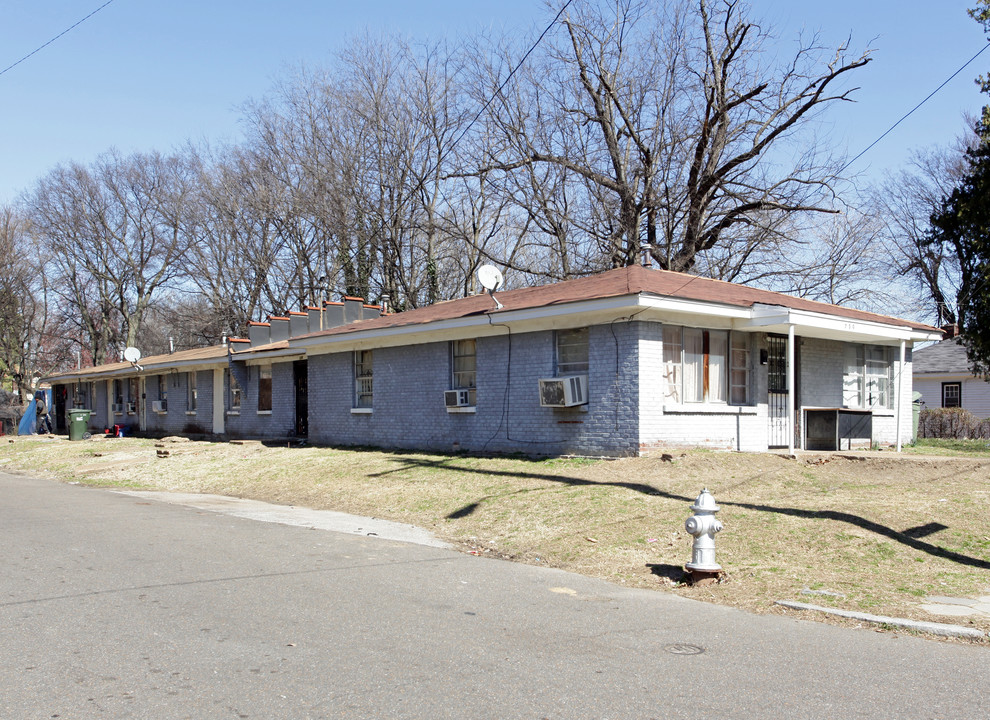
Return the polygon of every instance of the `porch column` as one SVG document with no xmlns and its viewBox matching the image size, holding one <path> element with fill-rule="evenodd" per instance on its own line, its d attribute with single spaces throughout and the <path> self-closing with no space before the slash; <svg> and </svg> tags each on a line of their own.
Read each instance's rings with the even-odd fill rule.
<svg viewBox="0 0 990 720">
<path fill-rule="evenodd" d="M 114 394 L 113 391 L 113 380 L 108 378 L 105 382 L 105 393 L 107 402 L 106 409 L 107 413 L 106 422 L 106 427 L 112 429 L 115 421 L 115 415 L 113 411 Z"/>
<path fill-rule="evenodd" d="M 796 425 L 795 420 L 795 333 L 794 324 L 789 324 L 788 329 L 787 358 L 788 405 L 788 450 L 790 455 L 794 455 L 794 433 Z"/>
<path fill-rule="evenodd" d="M 901 425 L 902 419 L 901 414 L 903 394 L 903 385 L 905 368 L 906 352 L 906 341 L 902 339 L 900 343 L 900 348 L 898 372 L 897 376 L 895 408 L 896 418 L 896 451 L 900 453 L 902 448 L 901 437 Z"/>
<path fill-rule="evenodd" d="M 215 368 L 213 371 L 213 408 L 212 412 L 213 420 L 213 434 L 222 435 L 225 430 L 225 401 L 223 377 L 224 373 L 223 368 Z"/>
</svg>

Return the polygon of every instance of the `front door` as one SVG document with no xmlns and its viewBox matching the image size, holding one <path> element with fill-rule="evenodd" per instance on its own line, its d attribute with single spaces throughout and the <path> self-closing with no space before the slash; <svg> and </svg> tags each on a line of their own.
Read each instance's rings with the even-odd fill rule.
<svg viewBox="0 0 990 720">
<path fill-rule="evenodd" d="M 788 398 L 787 336 L 769 335 L 767 339 L 768 347 L 767 369 L 768 373 L 768 447 L 773 448 L 789 447 L 789 438 L 788 434 L 791 430 L 788 414 L 789 405 Z"/>
<path fill-rule="evenodd" d="M 301 360 L 293 363 L 293 373 L 295 393 L 295 411 L 296 415 L 295 432 L 297 437 L 308 437 L 308 376 L 307 361 Z"/>
</svg>

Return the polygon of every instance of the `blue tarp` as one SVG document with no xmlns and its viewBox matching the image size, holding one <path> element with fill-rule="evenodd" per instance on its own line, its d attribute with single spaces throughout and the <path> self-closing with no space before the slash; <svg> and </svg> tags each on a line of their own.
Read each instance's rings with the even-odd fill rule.
<svg viewBox="0 0 990 720">
<path fill-rule="evenodd" d="M 51 389 L 43 389 L 35 392 L 35 396 L 28 405 L 26 410 L 18 426 L 18 435 L 28 435 L 35 434 L 38 430 L 39 422 L 40 418 L 37 412 L 37 404 L 39 400 L 45 403 L 45 407 L 46 411 L 45 415 L 49 420 L 48 424 L 51 428 L 50 414 L 52 407 L 53 394 Z"/>
</svg>

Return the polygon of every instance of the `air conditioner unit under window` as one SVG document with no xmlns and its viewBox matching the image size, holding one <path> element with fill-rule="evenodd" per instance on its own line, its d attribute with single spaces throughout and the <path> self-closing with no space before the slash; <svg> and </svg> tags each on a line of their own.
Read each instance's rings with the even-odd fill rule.
<svg viewBox="0 0 990 720">
<path fill-rule="evenodd" d="M 454 390 L 448 390 L 444 392 L 445 406 L 448 407 L 463 407 L 470 406 L 470 389 L 456 389 Z"/>
<path fill-rule="evenodd" d="M 167 400 L 156 400 L 152 402 L 152 408 L 153 412 L 160 413 L 167 412 Z"/>
<path fill-rule="evenodd" d="M 587 375 L 573 375 L 563 377 L 539 380 L 540 394 L 540 404 L 544 407 L 569 407 L 588 403 L 587 390 Z"/>
<path fill-rule="evenodd" d="M 132 413 L 136 412 L 136 404 L 135 400 L 127 403 L 127 411 L 128 413 Z"/>
<path fill-rule="evenodd" d="M 116 403 L 112 405 L 112 411 L 118 414 L 123 413 L 124 409 L 124 405 L 121 403 Z"/>
</svg>

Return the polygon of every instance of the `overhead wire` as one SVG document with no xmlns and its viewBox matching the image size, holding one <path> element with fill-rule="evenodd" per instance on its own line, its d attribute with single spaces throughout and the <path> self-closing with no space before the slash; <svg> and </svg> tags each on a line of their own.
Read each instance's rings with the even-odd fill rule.
<svg viewBox="0 0 990 720">
<path fill-rule="evenodd" d="M 115 0 L 108 0 L 104 4 L 100 6 L 81 19 L 52 38 L 34 50 L 0 71 L 0 75 L 2 75 L 34 55 L 53 43 L 103 9 Z"/>
<path fill-rule="evenodd" d="M 927 96 L 913 108 L 900 118 L 868 146 L 843 166 L 839 171 L 840 175 L 853 164 L 881 141 L 905 120 L 925 104 L 946 85 L 990 47 L 990 40 L 979 51 L 961 66 Z"/>
</svg>

